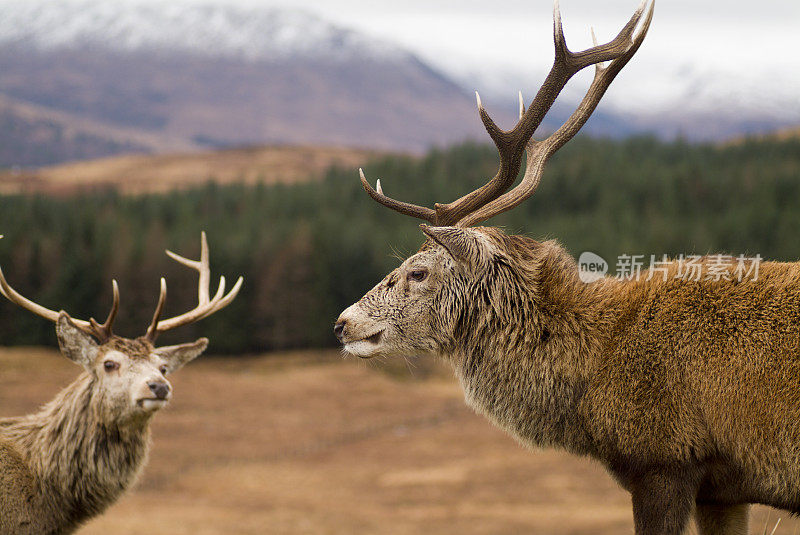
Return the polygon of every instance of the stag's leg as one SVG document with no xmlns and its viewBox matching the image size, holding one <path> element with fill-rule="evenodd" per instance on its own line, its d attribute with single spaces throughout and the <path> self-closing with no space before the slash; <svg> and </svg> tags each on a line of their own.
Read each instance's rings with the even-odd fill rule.
<svg viewBox="0 0 800 535">
<path fill-rule="evenodd" d="M 698 504 L 696 511 L 696 522 L 700 535 L 747 535 L 749 532 L 749 505 L 745 504 L 733 506 L 722 506 L 702 505 Z"/>
<path fill-rule="evenodd" d="M 694 508 L 697 485 L 690 479 L 685 476 L 661 473 L 654 473 L 638 479 L 631 487 L 635 530 L 635 535 L 680 535 L 684 533 Z"/>
</svg>

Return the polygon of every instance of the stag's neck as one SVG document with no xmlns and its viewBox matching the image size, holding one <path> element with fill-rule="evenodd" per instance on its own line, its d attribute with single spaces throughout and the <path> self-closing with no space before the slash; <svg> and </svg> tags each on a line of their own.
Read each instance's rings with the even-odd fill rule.
<svg viewBox="0 0 800 535">
<path fill-rule="evenodd" d="M 65 526 L 74 525 L 101 512 L 117 499 L 135 480 L 146 460 L 149 443 L 149 418 L 122 422 L 110 422 L 101 417 L 92 376 L 84 373 L 38 412 L 23 417 L 0 420 L 0 438 L 13 444 L 29 468 L 36 481 L 43 505 L 56 517 L 58 523 Z"/>
<path fill-rule="evenodd" d="M 555 242 L 542 243 L 521 262 L 505 267 L 498 284 L 486 289 L 484 303 L 470 303 L 469 319 L 458 329 L 465 333 L 455 344 L 455 351 L 450 356 L 468 403 L 528 446 L 559 447 L 578 454 L 588 454 L 594 451 L 581 408 L 582 401 L 619 310 L 610 286 L 618 285 L 618 281 L 608 280 L 587 284 L 580 281 L 574 259 Z M 473 295 L 483 295 L 480 288 Z"/>
</svg>

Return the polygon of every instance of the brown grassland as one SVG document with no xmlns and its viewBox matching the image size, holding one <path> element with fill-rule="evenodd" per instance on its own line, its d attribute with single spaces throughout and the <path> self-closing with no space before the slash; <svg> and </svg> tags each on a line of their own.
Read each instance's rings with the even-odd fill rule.
<svg viewBox="0 0 800 535">
<path fill-rule="evenodd" d="M 447 370 L 431 362 L 364 363 L 342 358 L 337 351 L 297 352 L 236 359 L 202 357 L 171 378 L 175 389 L 174 403 L 154 419 L 151 459 L 138 486 L 102 516 L 80 530 L 81 534 L 342 534 L 604 534 L 633 533 L 629 498 L 598 465 L 556 451 L 528 451 L 465 406 L 458 386 Z M 0 349 L 0 417 L 31 412 L 79 374 L 79 368 L 49 349 Z M 800 524 L 785 513 L 756 508 L 751 533 L 769 534 L 780 517 L 776 534 L 797 534 Z"/>
<path fill-rule="evenodd" d="M 68 163 L 30 170 L 13 170 L 0 172 L 0 194 L 40 192 L 62 194 L 88 189 L 111 188 L 126 194 L 160 193 L 201 185 L 211 180 L 218 184 L 241 183 L 247 184 L 262 183 L 269 184 L 298 182 L 321 177 L 330 166 L 340 166 L 355 169 L 366 164 L 369 159 L 379 155 L 379 151 L 335 147 L 288 146 L 267 146 L 228 149 L 202 152 L 187 152 L 161 155 L 135 154 Z"/>
</svg>

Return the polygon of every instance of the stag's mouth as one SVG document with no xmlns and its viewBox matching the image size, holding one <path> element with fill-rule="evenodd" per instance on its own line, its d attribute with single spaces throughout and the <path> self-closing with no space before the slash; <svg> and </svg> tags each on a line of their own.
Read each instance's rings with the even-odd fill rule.
<svg viewBox="0 0 800 535">
<path fill-rule="evenodd" d="M 374 334 L 362 339 L 363 341 L 368 342 L 374 344 L 378 344 L 380 341 L 384 332 L 384 329 L 381 329 L 381 330 Z"/>
<path fill-rule="evenodd" d="M 368 358 L 372 357 L 375 350 L 382 340 L 385 329 L 382 329 L 371 335 L 352 341 L 346 342 L 343 349 L 350 354 L 362 358 Z"/>
<path fill-rule="evenodd" d="M 168 403 L 169 399 L 151 398 L 143 398 L 136 401 L 137 405 L 145 411 L 150 412 L 161 409 Z"/>
</svg>

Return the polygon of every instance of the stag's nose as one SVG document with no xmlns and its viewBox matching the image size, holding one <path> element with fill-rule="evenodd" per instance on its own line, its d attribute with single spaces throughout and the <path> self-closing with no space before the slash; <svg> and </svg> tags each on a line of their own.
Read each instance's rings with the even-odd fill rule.
<svg viewBox="0 0 800 535">
<path fill-rule="evenodd" d="M 344 320 L 339 320 L 334 326 L 334 333 L 338 340 L 341 342 L 343 338 L 346 321 Z"/>
<path fill-rule="evenodd" d="M 165 400 L 169 394 L 170 388 L 167 383 L 158 381 L 159 382 L 152 382 L 148 383 L 148 386 L 158 400 Z"/>
</svg>

